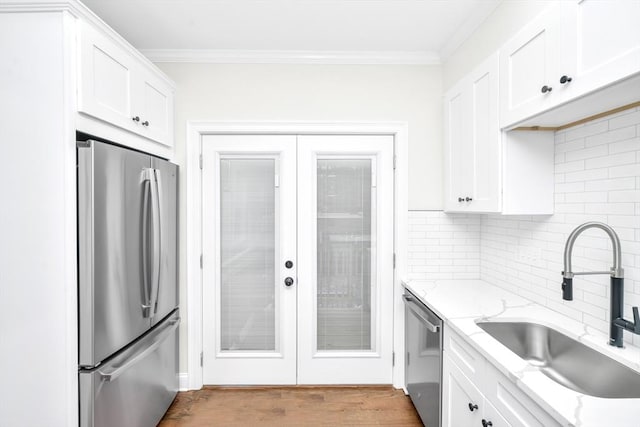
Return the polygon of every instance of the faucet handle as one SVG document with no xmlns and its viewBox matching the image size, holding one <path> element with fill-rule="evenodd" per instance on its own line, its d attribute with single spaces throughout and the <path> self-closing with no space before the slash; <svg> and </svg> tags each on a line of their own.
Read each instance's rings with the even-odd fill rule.
<svg viewBox="0 0 640 427">
<path fill-rule="evenodd" d="M 639 308 L 637 307 L 632 307 L 634 322 L 633 328 L 634 330 L 633 332 L 636 334 L 640 334 L 640 319 Z"/>
</svg>

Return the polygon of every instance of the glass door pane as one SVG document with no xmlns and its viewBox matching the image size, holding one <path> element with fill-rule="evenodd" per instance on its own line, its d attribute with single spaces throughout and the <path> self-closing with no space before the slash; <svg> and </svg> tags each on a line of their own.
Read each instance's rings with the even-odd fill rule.
<svg viewBox="0 0 640 427">
<path fill-rule="evenodd" d="M 372 349 L 372 297 L 375 293 L 373 280 L 375 265 L 372 250 L 375 235 L 373 202 L 372 159 L 334 158 L 336 159 L 317 159 L 317 351 L 355 351 Z"/>
<path fill-rule="evenodd" d="M 220 305 L 221 351 L 276 351 L 276 268 L 275 264 L 276 244 L 276 190 L 274 185 L 276 170 L 275 159 L 222 158 L 220 162 Z"/>
</svg>

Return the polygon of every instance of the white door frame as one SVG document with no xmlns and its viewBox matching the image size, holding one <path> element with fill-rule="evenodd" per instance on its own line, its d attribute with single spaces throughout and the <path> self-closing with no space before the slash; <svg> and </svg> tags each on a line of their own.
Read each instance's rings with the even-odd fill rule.
<svg viewBox="0 0 640 427">
<path fill-rule="evenodd" d="M 406 277 L 408 226 L 408 126 L 406 122 L 245 122 L 187 121 L 187 128 L 185 170 L 187 211 L 186 216 L 186 251 L 187 295 L 186 307 L 188 348 L 187 353 L 187 364 L 188 370 L 186 384 L 182 383 L 180 388 L 194 390 L 203 387 L 203 371 L 200 357 L 203 345 L 202 328 L 202 272 L 200 264 L 200 257 L 202 253 L 202 189 L 200 163 L 200 143 L 203 135 L 228 134 L 287 134 L 302 135 L 306 134 L 375 135 L 394 135 L 395 154 L 396 160 L 394 194 L 394 245 L 396 257 L 396 267 L 394 271 L 394 311 L 393 344 L 396 362 L 393 368 L 393 385 L 397 388 L 404 388 L 404 309 L 402 299 L 403 290 L 401 280 Z"/>
</svg>

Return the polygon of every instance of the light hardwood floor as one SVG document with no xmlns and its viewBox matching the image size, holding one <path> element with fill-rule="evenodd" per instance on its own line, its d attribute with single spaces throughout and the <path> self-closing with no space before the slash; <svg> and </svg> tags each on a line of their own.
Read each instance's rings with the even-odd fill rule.
<svg viewBox="0 0 640 427">
<path fill-rule="evenodd" d="M 404 395 L 403 391 L 384 386 L 376 387 L 250 387 L 242 388 L 206 387 L 202 390 L 179 393 L 176 399 L 159 425 L 160 427 L 233 426 L 423 426 L 408 396 Z"/>
</svg>

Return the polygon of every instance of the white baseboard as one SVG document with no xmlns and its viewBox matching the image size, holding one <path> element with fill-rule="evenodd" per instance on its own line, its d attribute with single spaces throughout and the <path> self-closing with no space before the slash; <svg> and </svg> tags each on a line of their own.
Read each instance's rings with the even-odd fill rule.
<svg viewBox="0 0 640 427">
<path fill-rule="evenodd" d="M 178 374 L 179 380 L 179 391 L 186 391 L 190 390 L 189 385 L 189 378 L 188 373 L 180 373 Z"/>
</svg>

